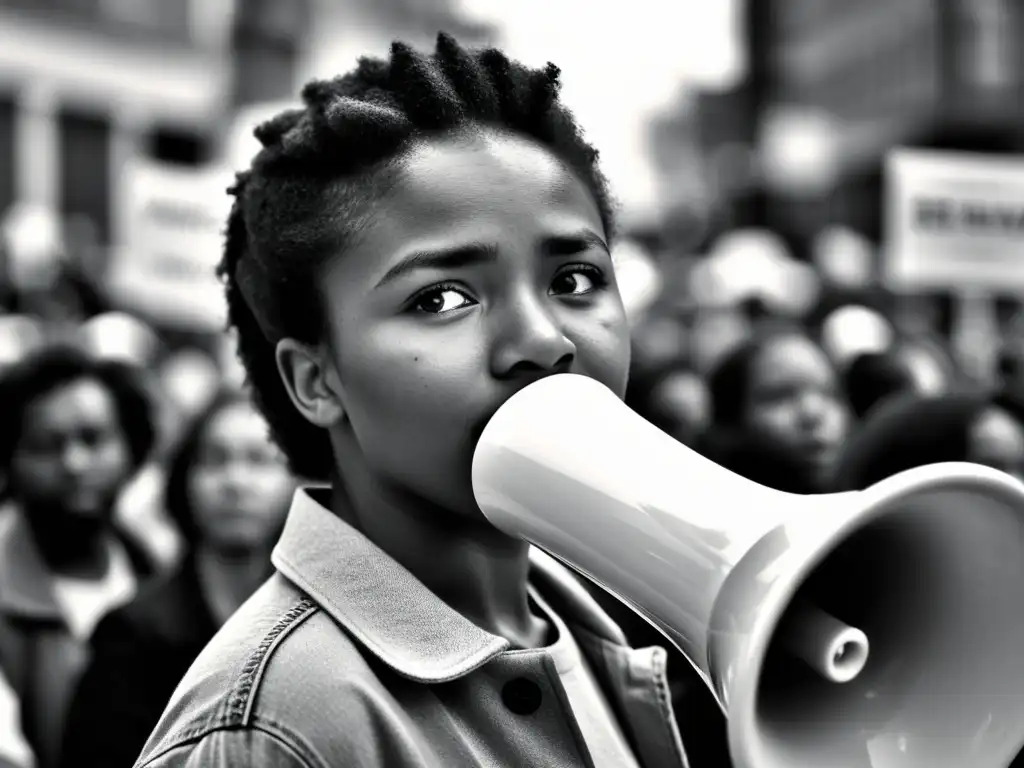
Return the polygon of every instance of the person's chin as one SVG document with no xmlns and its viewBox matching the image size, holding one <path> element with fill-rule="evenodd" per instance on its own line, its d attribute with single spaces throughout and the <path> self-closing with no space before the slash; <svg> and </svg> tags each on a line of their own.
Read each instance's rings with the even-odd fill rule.
<svg viewBox="0 0 1024 768">
<path fill-rule="evenodd" d="M 807 454 L 807 463 L 818 477 L 826 477 L 831 470 L 838 456 L 839 451 L 838 446 L 819 447 Z"/>
<path fill-rule="evenodd" d="M 228 532 L 224 531 L 209 539 L 210 546 L 220 554 L 229 558 L 235 558 L 248 555 L 260 549 L 259 545 L 260 539 L 256 536 L 252 536 L 239 531 Z"/>
<path fill-rule="evenodd" d="M 103 523 L 110 517 L 109 506 L 102 499 L 91 497 L 85 498 L 74 498 L 68 499 L 62 504 L 67 516 L 75 521 L 85 524 L 94 523 Z"/>
</svg>

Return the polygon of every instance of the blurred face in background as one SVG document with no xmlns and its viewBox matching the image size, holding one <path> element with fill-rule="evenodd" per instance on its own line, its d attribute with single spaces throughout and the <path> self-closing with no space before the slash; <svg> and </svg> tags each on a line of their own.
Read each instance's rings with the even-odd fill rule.
<svg viewBox="0 0 1024 768">
<path fill-rule="evenodd" d="M 991 407 L 983 412 L 975 421 L 968 432 L 968 461 L 991 467 L 1015 476 L 1024 480 L 1024 427 L 1006 411 L 997 407 Z"/>
<path fill-rule="evenodd" d="M 189 500 L 194 521 L 203 543 L 210 548 L 226 553 L 247 553 L 271 547 L 281 527 L 295 486 L 281 454 L 269 439 L 265 422 L 250 404 L 237 401 L 216 412 L 205 428 L 188 481 Z"/>
<path fill-rule="evenodd" d="M 847 434 L 849 422 L 848 410 L 840 392 L 836 373 L 824 352 L 810 340 L 796 334 L 779 337 L 768 342 L 752 362 L 745 410 L 747 427 L 755 434 L 786 447 L 817 473 L 827 474 Z"/>
<path fill-rule="evenodd" d="M 118 494 L 131 476 L 133 468 L 128 440 L 112 393 L 97 380 L 81 379 L 56 388 L 38 398 L 26 411 L 20 440 L 12 458 L 11 487 L 17 500 L 30 510 L 38 523 L 43 517 L 54 522 L 54 534 L 69 536 L 99 529 L 107 523 Z"/>
</svg>

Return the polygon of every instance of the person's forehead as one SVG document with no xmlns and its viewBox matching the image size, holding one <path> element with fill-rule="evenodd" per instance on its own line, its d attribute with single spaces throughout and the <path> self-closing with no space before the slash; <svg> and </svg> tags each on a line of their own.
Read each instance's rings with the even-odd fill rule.
<svg viewBox="0 0 1024 768">
<path fill-rule="evenodd" d="M 265 428 L 264 422 L 254 407 L 242 401 L 226 404 L 210 417 L 205 432 L 207 438 L 219 438 L 223 436 L 246 435 L 251 433 L 262 434 Z"/>
<path fill-rule="evenodd" d="M 410 148 L 401 165 L 414 185 L 428 183 L 440 174 L 452 178 L 460 178 L 470 183 L 480 171 L 530 177 L 542 186 L 563 184 L 569 171 L 563 162 L 549 149 L 531 138 L 509 133 L 499 133 L 487 130 L 420 142 Z"/>
<path fill-rule="evenodd" d="M 342 258 L 332 263 L 330 269 L 354 290 L 356 283 L 374 282 L 394 260 L 412 247 L 418 250 L 469 242 L 502 245 L 518 238 L 525 242 L 555 231 L 561 234 L 588 229 L 602 235 L 603 226 L 597 203 L 586 186 L 550 151 L 530 140 L 512 136 L 486 134 L 479 136 L 423 143 L 413 148 L 403 160 L 395 181 L 383 199 L 375 203 L 372 218 Z"/>
<path fill-rule="evenodd" d="M 512 213 L 518 210 L 547 206 L 582 209 L 596 216 L 596 205 L 583 185 L 566 165 L 547 149 L 529 140 L 517 137 L 485 134 L 468 139 L 425 143 L 413 149 L 403 163 L 400 181 L 392 190 L 382 208 L 391 224 L 396 220 L 416 227 L 460 217 L 477 215 L 484 210 Z"/>
<path fill-rule="evenodd" d="M 761 371 L 776 371 L 783 372 L 798 368 L 802 369 L 807 367 L 828 368 L 828 361 L 824 352 L 811 340 L 798 334 L 778 336 L 765 342 L 755 357 L 754 363 Z"/>
<path fill-rule="evenodd" d="M 112 394 L 104 384 L 92 378 L 83 378 L 64 383 L 33 399 L 27 410 L 27 426 L 38 426 L 57 427 L 86 419 L 106 419 L 114 412 L 114 399 Z"/>
</svg>

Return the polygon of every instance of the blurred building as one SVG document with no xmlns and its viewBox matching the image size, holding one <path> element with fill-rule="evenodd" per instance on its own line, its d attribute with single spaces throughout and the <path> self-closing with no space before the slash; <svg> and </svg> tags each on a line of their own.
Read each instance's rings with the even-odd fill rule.
<svg viewBox="0 0 1024 768">
<path fill-rule="evenodd" d="M 1011 154 L 1024 149 L 1024 6 L 1015 0 L 807 0 L 749 0 L 748 41 L 751 56 L 753 109 L 758 115 L 758 145 L 768 199 L 768 218 L 782 229 L 808 236 L 825 223 L 845 223 L 878 243 L 881 233 L 883 155 L 896 145 Z M 781 179 L 778 172 L 801 164 L 799 151 L 813 143 L 822 145 L 814 164 L 819 178 Z"/>
<path fill-rule="evenodd" d="M 0 212 L 19 199 L 55 209 L 78 239 L 92 239 L 101 249 L 116 241 L 121 226 L 118 203 L 120 171 L 126 161 L 141 155 L 168 162 L 195 165 L 206 160 L 231 87 L 230 30 L 233 0 L 0 0 Z"/>
<path fill-rule="evenodd" d="M 293 99 L 297 93 L 296 84 L 299 68 L 308 47 L 312 23 L 331 5 L 313 0 L 234 0 L 236 8 L 231 34 L 231 46 L 234 56 L 232 102 L 236 107 Z"/>
</svg>

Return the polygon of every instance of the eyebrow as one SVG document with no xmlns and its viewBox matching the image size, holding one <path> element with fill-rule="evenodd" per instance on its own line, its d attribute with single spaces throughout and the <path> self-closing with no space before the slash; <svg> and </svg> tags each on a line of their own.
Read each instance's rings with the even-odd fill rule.
<svg viewBox="0 0 1024 768">
<path fill-rule="evenodd" d="M 374 290 L 379 289 L 415 271 L 425 269 L 442 271 L 462 269 L 495 261 L 499 253 L 499 247 L 492 243 L 468 243 L 448 248 L 412 252 L 388 270 L 378 282 Z M 597 248 L 610 255 L 609 249 L 603 238 L 591 230 L 584 229 L 573 233 L 546 237 L 543 239 L 542 250 L 545 256 L 564 257 L 584 250 L 589 247 Z"/>
</svg>

